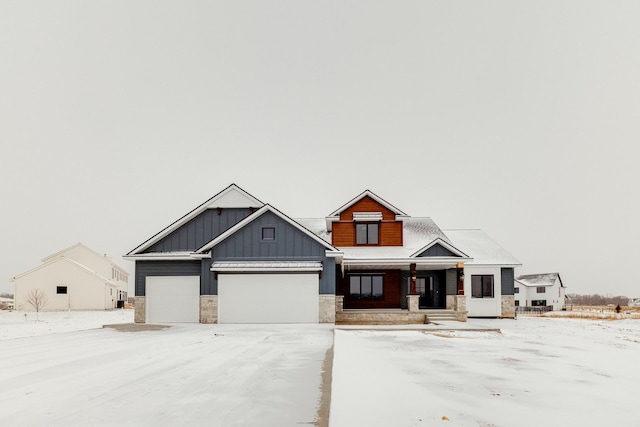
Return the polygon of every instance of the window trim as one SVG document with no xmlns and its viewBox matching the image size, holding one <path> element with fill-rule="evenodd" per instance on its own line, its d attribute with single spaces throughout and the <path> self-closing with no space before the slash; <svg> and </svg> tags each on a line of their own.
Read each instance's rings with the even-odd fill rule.
<svg viewBox="0 0 640 427">
<path fill-rule="evenodd" d="M 355 222 L 355 244 L 358 246 L 373 246 L 380 245 L 380 222 Z M 373 226 L 377 227 L 376 228 L 376 241 L 372 243 L 370 240 L 370 233 L 369 228 Z M 365 242 L 363 243 L 359 242 L 359 233 L 358 229 L 363 226 L 365 227 L 364 238 Z"/>
<path fill-rule="evenodd" d="M 349 277 L 348 287 L 348 294 L 349 298 L 360 300 L 381 300 L 385 298 L 384 274 L 351 274 L 347 276 Z M 367 277 L 371 278 L 371 293 L 367 295 L 362 293 L 362 277 Z M 381 294 L 377 296 L 373 295 L 374 289 L 373 277 L 379 277 L 381 280 Z M 359 293 L 357 294 L 352 293 L 352 278 L 359 278 Z"/>
<path fill-rule="evenodd" d="M 261 236 L 261 240 L 264 241 L 270 241 L 268 242 L 274 241 L 276 240 L 276 236 L 275 227 L 273 226 L 264 226 L 266 227 L 262 227 Z M 267 230 L 271 230 L 273 234 L 273 237 L 266 237 L 265 235 L 265 231 Z"/>
<path fill-rule="evenodd" d="M 480 299 L 485 298 L 495 298 L 495 284 L 494 275 L 471 275 L 471 297 Z M 474 292 L 474 278 L 480 277 L 480 292 Z M 484 287 L 490 284 L 490 293 L 485 291 L 488 289 Z M 490 283 L 485 283 L 485 279 L 490 279 Z"/>
<path fill-rule="evenodd" d="M 537 286 L 536 289 L 536 293 L 538 294 L 542 294 L 546 293 L 546 287 L 542 286 Z"/>
</svg>

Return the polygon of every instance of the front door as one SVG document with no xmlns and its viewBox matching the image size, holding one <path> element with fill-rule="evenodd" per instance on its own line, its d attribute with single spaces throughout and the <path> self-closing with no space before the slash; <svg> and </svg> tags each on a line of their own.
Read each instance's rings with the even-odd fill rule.
<svg viewBox="0 0 640 427">
<path fill-rule="evenodd" d="M 419 300 L 419 307 L 424 309 L 435 308 L 444 308 L 443 301 L 443 291 L 436 276 L 431 275 L 426 277 L 420 277 L 416 278 L 416 292 L 420 295 Z"/>
</svg>

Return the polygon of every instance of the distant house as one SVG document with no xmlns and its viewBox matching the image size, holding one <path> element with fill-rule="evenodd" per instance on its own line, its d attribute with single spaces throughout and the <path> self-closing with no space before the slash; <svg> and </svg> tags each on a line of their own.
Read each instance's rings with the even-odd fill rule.
<svg viewBox="0 0 640 427">
<path fill-rule="evenodd" d="M 294 220 L 270 205 L 264 203 L 235 185 L 231 185 L 150 238 L 128 253 L 125 258 L 135 261 L 135 321 L 141 323 L 176 322 L 227 323 L 422 323 L 443 313 L 461 321 L 468 316 L 489 317 L 515 317 L 514 269 L 521 263 L 479 230 L 441 230 L 431 218 L 410 216 L 370 191 L 365 191 L 325 217 Z"/>
<path fill-rule="evenodd" d="M 640 298 L 631 298 L 630 300 L 629 298 L 628 306 L 633 307 L 640 307 Z"/>
<path fill-rule="evenodd" d="M 563 283 L 559 273 L 547 273 L 543 274 L 531 274 L 518 276 L 514 285 L 514 289 L 516 300 L 516 306 L 521 307 L 552 307 L 553 311 L 566 310 L 566 287 Z"/>
<path fill-rule="evenodd" d="M 16 310 L 34 310 L 27 300 L 30 293 L 38 289 L 44 293 L 47 302 L 42 310 L 103 310 L 124 307 L 124 303 L 127 299 L 128 283 L 128 274 L 125 269 L 115 264 L 110 257 L 98 253 L 80 243 L 78 243 L 42 259 L 42 264 L 9 280 L 14 283 L 14 306 Z"/>
</svg>

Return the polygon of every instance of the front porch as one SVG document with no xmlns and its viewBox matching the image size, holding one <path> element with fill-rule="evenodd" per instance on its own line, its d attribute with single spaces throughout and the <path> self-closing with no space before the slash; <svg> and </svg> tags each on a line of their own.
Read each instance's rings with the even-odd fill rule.
<svg viewBox="0 0 640 427">
<path fill-rule="evenodd" d="M 464 308 L 464 304 L 460 303 L 447 309 L 418 309 L 418 295 L 407 295 L 407 301 L 408 309 L 343 309 L 343 296 L 336 296 L 336 310 L 335 325 L 397 325 L 420 324 L 436 323 L 438 321 L 454 321 L 467 322 L 467 312 Z"/>
</svg>

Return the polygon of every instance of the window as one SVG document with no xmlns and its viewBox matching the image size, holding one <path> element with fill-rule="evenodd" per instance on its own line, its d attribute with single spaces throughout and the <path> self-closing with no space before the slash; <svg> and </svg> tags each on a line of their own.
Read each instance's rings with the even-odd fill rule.
<svg viewBox="0 0 640 427">
<path fill-rule="evenodd" d="M 515 300 L 515 306 L 518 307 L 519 307 L 520 303 L 520 302 L 519 300 Z"/>
<path fill-rule="evenodd" d="M 471 275 L 472 293 L 472 298 L 494 298 L 494 284 L 493 275 Z"/>
<path fill-rule="evenodd" d="M 350 276 L 349 287 L 349 294 L 351 298 L 360 299 L 383 299 L 383 277 L 380 275 L 356 275 Z"/>
<path fill-rule="evenodd" d="M 517 288 L 514 288 L 514 292 L 515 294 L 519 294 L 519 288 L 515 287 Z"/>
<path fill-rule="evenodd" d="M 546 300 L 532 300 L 531 305 L 535 307 L 542 306 L 546 306 L 547 304 Z"/>
<path fill-rule="evenodd" d="M 57 286 L 56 293 L 59 294 L 67 294 L 67 286 Z"/>
<path fill-rule="evenodd" d="M 536 293 L 545 293 L 546 291 L 544 286 L 538 286 L 540 287 L 536 287 Z"/>
<path fill-rule="evenodd" d="M 356 223 L 356 244 L 361 245 L 377 245 L 379 240 L 379 223 Z"/>
<path fill-rule="evenodd" d="M 263 227 L 262 230 L 262 240 L 275 240 L 275 227 Z"/>
</svg>

